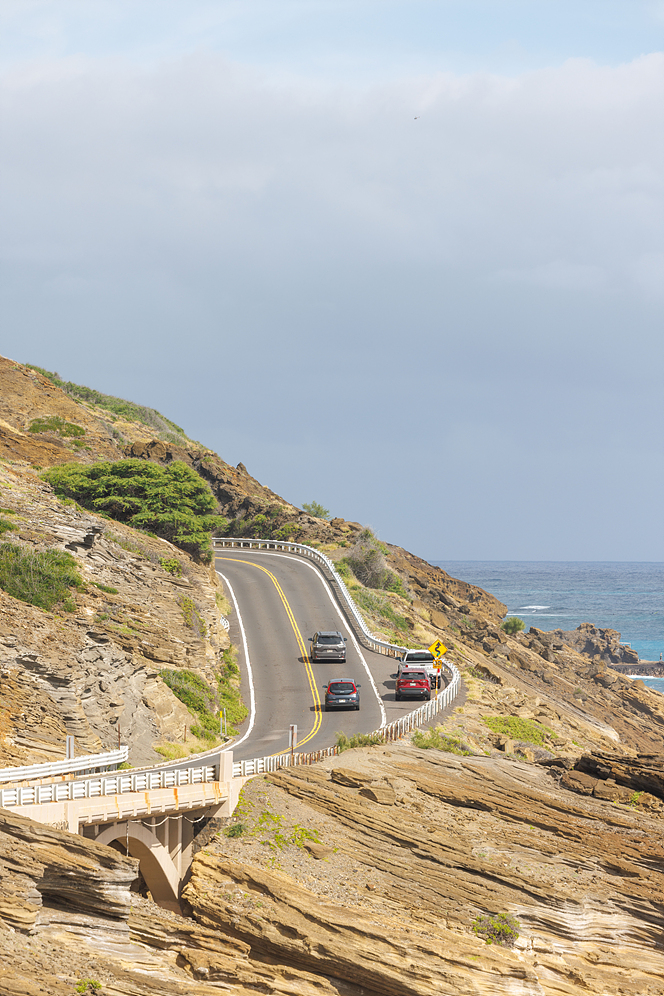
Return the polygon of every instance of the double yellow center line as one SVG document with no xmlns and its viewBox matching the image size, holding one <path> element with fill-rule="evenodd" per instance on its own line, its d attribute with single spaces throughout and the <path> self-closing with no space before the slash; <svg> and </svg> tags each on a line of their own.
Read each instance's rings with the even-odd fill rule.
<svg viewBox="0 0 664 996">
<path fill-rule="evenodd" d="M 271 580 L 281 600 L 292 628 L 305 665 L 306 672 L 315 708 L 315 718 L 313 727 L 306 737 L 299 740 L 298 747 L 310 741 L 319 731 L 322 721 L 322 711 L 321 702 L 311 664 L 305 644 L 289 603 L 277 578 L 268 570 L 264 567 L 251 561 L 246 561 L 235 558 L 217 557 L 216 559 L 242 563 L 256 568 L 264 572 Z"/>
</svg>

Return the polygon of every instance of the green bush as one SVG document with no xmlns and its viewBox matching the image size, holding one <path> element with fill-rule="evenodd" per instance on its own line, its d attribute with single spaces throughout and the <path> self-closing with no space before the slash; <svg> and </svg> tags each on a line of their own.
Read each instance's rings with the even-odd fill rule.
<svg viewBox="0 0 664 996">
<path fill-rule="evenodd" d="M 485 939 L 487 944 L 495 943 L 507 947 L 513 947 L 519 936 L 520 924 L 515 918 L 505 913 L 500 914 L 479 916 L 473 921 L 472 928 L 475 934 Z"/>
<path fill-rule="evenodd" d="M 216 503 L 209 488 L 194 471 L 181 461 L 175 461 L 165 467 L 138 459 L 127 459 L 115 462 L 104 461 L 88 466 L 70 462 L 45 471 L 41 476 L 51 485 L 58 496 L 74 499 L 83 507 L 99 513 L 105 513 L 114 519 L 167 540 L 207 562 L 212 560 L 211 530 L 225 521 L 211 513 Z"/>
<path fill-rule="evenodd" d="M 230 838 L 235 838 L 241 836 L 246 830 L 245 824 L 241 823 L 236 823 L 226 828 L 224 831 L 224 835 Z"/>
<path fill-rule="evenodd" d="M 379 733 L 367 734 L 355 734 L 349 737 L 343 732 L 337 732 L 336 745 L 341 753 L 346 750 L 358 747 L 369 746 L 380 744 L 384 742 L 384 736 Z"/>
<path fill-rule="evenodd" d="M 416 730 L 412 736 L 412 742 L 416 747 L 424 749 L 435 749 L 463 756 L 470 756 L 471 753 L 462 742 L 458 739 L 445 734 L 439 729 L 435 729 L 431 726 L 425 735 L 422 731 Z"/>
<path fill-rule="evenodd" d="M 72 588 L 83 589 L 84 583 L 76 568 L 74 557 L 64 551 L 56 550 L 48 550 L 44 552 L 35 552 L 10 543 L 0 544 L 0 587 L 8 594 L 15 598 L 49 611 L 58 605 L 67 611 L 75 611 L 76 606 L 70 596 Z"/>
<path fill-rule="evenodd" d="M 90 996 L 101 991 L 102 987 L 101 983 L 96 980 L 90 978 L 86 978 L 80 980 L 75 987 L 75 992 L 81 994 L 87 994 Z"/>
<path fill-rule="evenodd" d="M 15 527 L 12 522 L 0 516 L 0 535 L 8 531 L 12 531 Z"/>
<path fill-rule="evenodd" d="M 511 635 L 515 635 L 519 632 L 525 630 L 525 623 L 520 617 L 512 616 L 505 619 L 501 625 L 502 630 Z"/>
<path fill-rule="evenodd" d="M 515 740 L 524 741 L 539 746 L 543 745 L 547 737 L 555 736 L 555 731 L 533 720 L 529 720 L 514 716 L 484 716 L 483 721 L 494 733 L 508 737 Z"/>
<path fill-rule="evenodd" d="M 357 605 L 366 612 L 375 616 L 381 621 L 385 621 L 402 633 L 407 633 L 409 629 L 408 619 L 396 612 L 389 599 L 376 595 L 372 592 L 358 588 L 353 590 L 352 595 Z"/>
<path fill-rule="evenodd" d="M 178 599 L 178 603 L 181 609 L 185 625 L 196 633 L 200 638 L 204 638 L 207 633 L 207 626 L 192 598 L 184 596 Z"/>
<path fill-rule="evenodd" d="M 219 738 L 219 723 L 216 696 L 203 677 L 187 669 L 175 670 L 164 669 L 160 673 L 161 677 L 176 696 L 192 712 L 196 715 L 198 722 L 191 727 L 192 734 L 202 739 L 214 741 Z"/>
<path fill-rule="evenodd" d="M 188 440 L 183 429 L 154 409 L 136 404 L 113 396 L 106 395 L 96 390 L 71 382 L 63 381 L 58 374 L 31 364 L 25 364 L 31 369 L 35 370 L 70 396 L 77 399 L 104 409 L 127 421 L 139 422 L 157 430 L 160 436 L 172 435 L 172 441 L 180 445 Z"/>
<path fill-rule="evenodd" d="M 94 586 L 105 593 L 110 594 L 118 594 L 118 589 L 114 587 L 95 582 L 93 582 Z"/>
<path fill-rule="evenodd" d="M 182 563 L 176 558 L 161 558 L 159 562 L 161 567 L 170 574 L 176 577 L 181 577 L 183 573 Z"/>
<path fill-rule="evenodd" d="M 320 518 L 325 520 L 329 520 L 331 516 L 331 512 L 322 505 L 316 501 L 313 501 L 309 503 L 303 503 L 302 507 L 305 512 L 314 517 Z"/>
<path fill-rule="evenodd" d="M 85 435 L 86 430 L 80 426 L 66 421 L 60 417 L 54 415 L 43 418 L 33 419 L 28 428 L 29 433 L 41 433 L 49 431 L 55 432 L 62 437 L 66 437 L 77 438 Z"/>
<path fill-rule="evenodd" d="M 197 722 L 191 726 L 192 735 L 205 740 L 214 741 L 219 739 L 220 731 L 220 714 L 225 708 L 229 735 L 235 735 L 237 731 L 236 726 L 246 718 L 248 710 L 241 699 L 239 688 L 239 669 L 235 660 L 235 648 L 231 647 L 224 651 L 220 658 L 221 669 L 216 675 L 215 688 L 211 687 L 201 675 L 186 669 L 175 670 L 165 669 L 160 672 L 161 677 L 176 696 L 197 717 Z"/>
</svg>

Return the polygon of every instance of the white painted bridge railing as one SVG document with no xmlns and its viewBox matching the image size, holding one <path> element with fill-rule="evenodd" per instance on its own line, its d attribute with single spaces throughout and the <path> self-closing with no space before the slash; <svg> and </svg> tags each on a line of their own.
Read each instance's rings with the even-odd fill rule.
<svg viewBox="0 0 664 996">
<path fill-rule="evenodd" d="M 400 656 L 406 648 L 377 639 L 368 629 L 343 580 L 337 572 L 333 562 L 324 554 L 310 546 L 287 541 L 241 538 L 216 537 L 212 540 L 215 548 L 235 547 L 264 550 L 281 550 L 315 561 L 327 571 L 340 593 L 351 620 L 356 625 L 362 640 L 371 650 L 392 657 Z M 410 731 L 426 723 L 451 703 L 458 693 L 461 679 L 458 669 L 450 662 L 443 662 L 443 670 L 447 673 L 448 683 L 434 698 L 419 708 L 369 735 L 385 742 L 398 739 Z M 332 747 L 309 753 L 297 752 L 233 762 L 233 777 L 245 777 L 294 765 L 311 764 L 326 757 L 339 754 L 339 747 Z"/>
<path fill-rule="evenodd" d="M 83 774 L 113 769 L 128 759 L 129 747 L 124 745 L 118 749 L 101 754 L 86 755 L 54 762 L 48 762 L 28 766 L 4 768 L 0 770 L 0 783 L 34 780 L 55 777 L 75 773 Z"/>
<path fill-rule="evenodd" d="M 219 781 L 219 767 L 215 765 L 202 765 L 194 760 L 190 766 L 175 768 L 153 768 L 133 772 L 129 770 L 108 775 L 90 776 L 86 778 L 26 786 L 13 786 L 0 789 L 0 807 L 12 808 L 17 806 L 69 801 L 139 792 L 148 792 L 152 790 Z"/>
</svg>

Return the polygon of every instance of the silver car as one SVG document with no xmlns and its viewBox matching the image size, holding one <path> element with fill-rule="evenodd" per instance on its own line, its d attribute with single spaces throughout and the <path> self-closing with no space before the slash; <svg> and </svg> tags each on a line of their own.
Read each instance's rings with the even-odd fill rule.
<svg viewBox="0 0 664 996">
<path fill-rule="evenodd" d="M 346 658 L 346 640 L 339 631 L 320 631 L 315 633 L 312 639 L 311 654 L 311 661 L 326 660 L 335 660 L 345 662 Z"/>
</svg>

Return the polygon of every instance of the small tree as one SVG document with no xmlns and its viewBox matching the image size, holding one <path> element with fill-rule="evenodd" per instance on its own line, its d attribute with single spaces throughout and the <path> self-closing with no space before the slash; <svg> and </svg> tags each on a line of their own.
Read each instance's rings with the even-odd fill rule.
<svg viewBox="0 0 664 996">
<path fill-rule="evenodd" d="M 512 616 L 503 621 L 501 629 L 510 635 L 515 635 L 519 632 L 525 630 L 525 623 L 520 617 Z"/>
<path fill-rule="evenodd" d="M 309 503 L 303 503 L 302 507 L 305 512 L 312 516 L 326 520 L 330 519 L 331 514 L 330 510 L 326 509 L 323 505 L 316 501 L 313 501 Z"/>
</svg>

